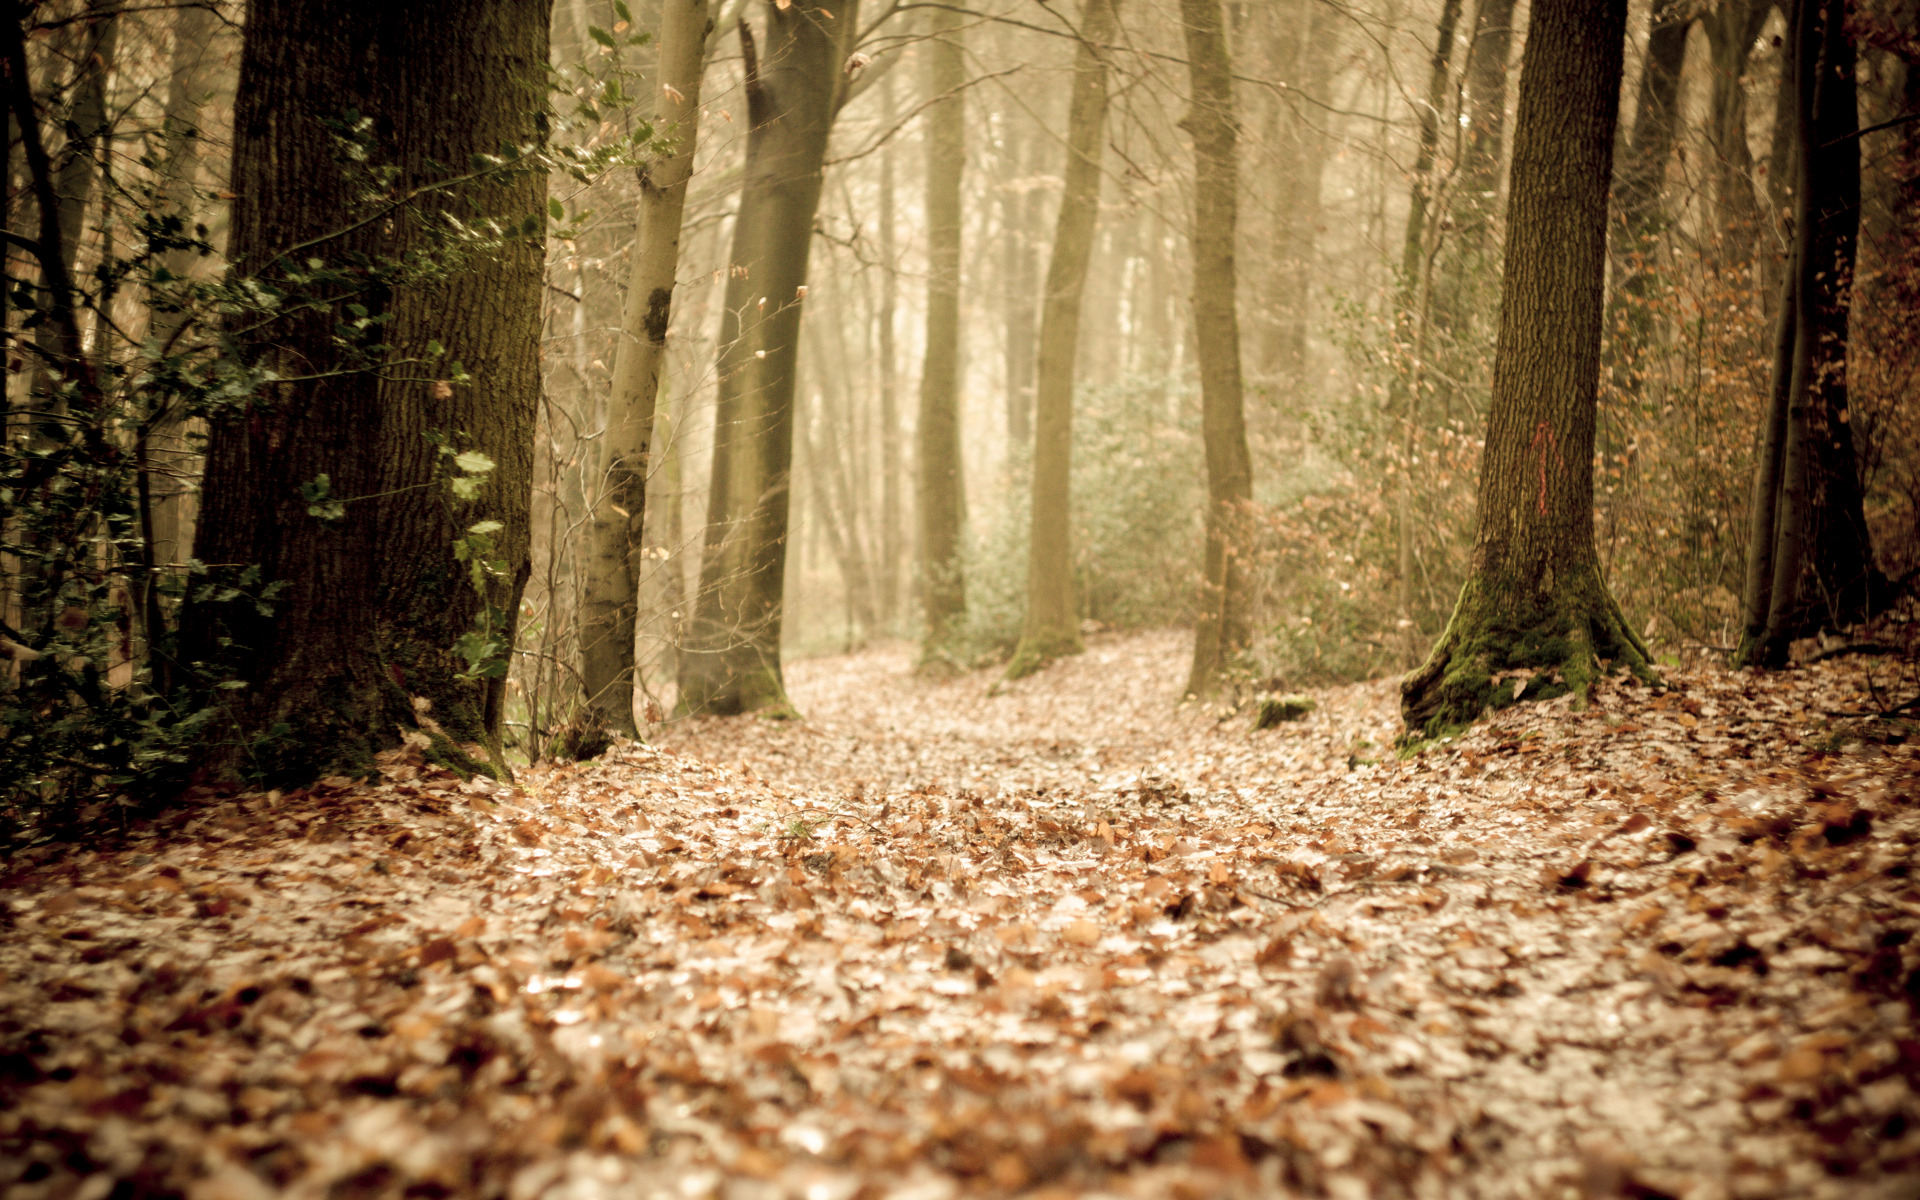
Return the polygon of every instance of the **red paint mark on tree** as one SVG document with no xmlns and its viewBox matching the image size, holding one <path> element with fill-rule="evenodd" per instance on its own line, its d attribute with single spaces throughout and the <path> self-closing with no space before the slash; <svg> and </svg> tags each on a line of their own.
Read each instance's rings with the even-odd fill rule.
<svg viewBox="0 0 1920 1200">
<path fill-rule="evenodd" d="M 1559 465 L 1564 467 L 1564 459 L 1557 448 L 1557 440 L 1548 422 L 1543 420 L 1537 424 L 1529 450 L 1529 454 L 1536 454 L 1538 458 L 1537 469 L 1539 481 L 1539 489 L 1537 505 L 1539 515 L 1544 516 L 1548 514 L 1548 455 Z"/>
</svg>

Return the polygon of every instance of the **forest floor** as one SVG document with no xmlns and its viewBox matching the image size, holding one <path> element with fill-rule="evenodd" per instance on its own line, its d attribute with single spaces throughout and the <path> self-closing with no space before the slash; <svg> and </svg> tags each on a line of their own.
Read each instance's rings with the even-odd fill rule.
<svg viewBox="0 0 1920 1200">
<path fill-rule="evenodd" d="M 219 798 L 109 842 L 16 855 L 0 884 L 0 1189 L 16 1197 L 508 1196 L 945 1200 L 956 1195 L 1454 1197 L 1912 1197 L 1920 1194 L 1920 881 L 1909 876 L 1920 826 L 1920 730 L 1858 716 L 1898 705 L 1887 660 L 1845 659 L 1775 675 L 1675 669 L 1660 688 L 1609 682 L 1581 713 L 1564 700 L 1513 707 L 1451 742 L 1402 760 L 1392 682 L 1325 690 L 1307 718 L 1263 733 L 1176 702 L 1186 640 L 1153 633 L 1095 638 L 1087 654 L 996 693 L 989 673 L 920 681 L 901 647 L 792 664 L 789 682 L 806 722 L 686 721 L 589 764 L 524 770 L 517 788 L 459 780 L 395 753 L 379 781 Z"/>
</svg>

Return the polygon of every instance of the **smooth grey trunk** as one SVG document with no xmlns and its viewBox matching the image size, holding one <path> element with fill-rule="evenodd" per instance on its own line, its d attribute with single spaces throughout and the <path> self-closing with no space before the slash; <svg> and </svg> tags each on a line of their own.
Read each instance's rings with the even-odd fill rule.
<svg viewBox="0 0 1920 1200">
<path fill-rule="evenodd" d="M 831 122 L 848 94 L 848 44 L 859 22 L 856 3 L 827 8 L 811 0 L 766 6 L 767 51 L 761 59 L 748 26 L 741 22 L 749 127 L 743 190 L 735 226 L 718 368 L 714 451 L 699 595 L 678 663 L 680 712 L 723 715 L 762 710 L 781 716 L 795 715 L 785 693 L 780 650 L 794 435 L 795 374 L 809 260 Z"/>
<path fill-rule="evenodd" d="M 1022 636 L 1006 672 L 1011 680 L 1030 674 L 1055 658 L 1080 652 L 1083 647 L 1073 592 L 1071 520 L 1072 415 L 1082 298 L 1097 224 L 1108 93 L 1105 53 L 1117 27 L 1118 0 L 1086 0 L 1074 68 L 1062 194 L 1047 276 L 1038 354 L 1026 610 Z"/>
<path fill-rule="evenodd" d="M 669 331 L 685 201 L 697 143 L 701 83 L 709 25 L 709 0 L 663 0 L 657 71 L 656 130 L 674 143 L 671 153 L 641 171 L 638 231 L 634 243 L 609 396 L 605 437 L 605 478 L 588 519 L 585 590 L 580 635 L 584 701 L 598 722 L 616 732 L 636 737 L 636 638 L 650 444 Z"/>
<path fill-rule="evenodd" d="M 1252 496 L 1252 477 L 1243 404 L 1238 318 L 1236 306 L 1237 154 L 1232 72 L 1222 27 L 1220 0 L 1181 0 L 1181 13 L 1187 45 L 1191 99 L 1184 125 L 1194 141 L 1195 176 L 1192 232 L 1194 327 L 1202 394 L 1202 421 L 1208 485 L 1204 566 L 1187 694 L 1204 697 L 1217 687 L 1220 675 L 1245 650 L 1249 635 L 1242 573 L 1238 570 L 1234 533 Z"/>
<path fill-rule="evenodd" d="M 877 349 L 878 362 L 881 481 L 881 541 L 878 600 L 881 620 L 891 625 L 899 617 L 901 565 L 905 555 L 902 509 L 901 440 L 897 393 L 897 356 L 895 326 L 898 296 L 898 269 L 895 224 L 895 181 L 892 143 L 882 149 L 878 211 L 881 264 Z M 889 73 L 881 82 L 886 111 L 894 111 L 893 75 Z"/>
<path fill-rule="evenodd" d="M 967 611 L 962 559 L 965 500 L 959 416 L 963 168 L 965 157 L 965 52 L 961 37 L 966 17 L 959 12 L 937 9 L 931 14 L 927 44 L 927 93 L 934 102 L 926 114 L 926 205 L 928 232 L 928 274 L 924 356 L 916 431 L 920 591 L 924 623 L 920 658 L 923 665 L 953 664 Z"/>
</svg>

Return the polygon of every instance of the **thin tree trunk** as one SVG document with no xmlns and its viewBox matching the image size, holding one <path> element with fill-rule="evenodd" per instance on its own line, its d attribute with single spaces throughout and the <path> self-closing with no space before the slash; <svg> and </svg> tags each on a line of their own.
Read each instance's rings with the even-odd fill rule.
<svg viewBox="0 0 1920 1200">
<path fill-rule="evenodd" d="M 1500 238 L 1496 220 L 1500 193 L 1509 64 L 1512 54 L 1514 0 L 1480 0 L 1464 69 L 1465 103 L 1461 117 L 1465 130 L 1465 145 L 1460 164 L 1458 199 L 1454 207 L 1455 231 L 1449 239 L 1430 302 L 1434 323 L 1458 340 L 1474 338 L 1474 331 L 1485 327 L 1493 315 L 1492 282 Z"/>
<path fill-rule="evenodd" d="M 902 456 L 897 394 L 897 357 L 895 330 L 898 290 L 898 268 L 895 223 L 895 185 L 892 143 L 882 149 L 880 168 L 879 223 L 881 293 L 877 320 L 881 486 L 881 547 L 879 579 L 879 603 L 882 620 L 890 625 L 897 620 L 901 610 L 900 579 L 905 552 L 902 513 Z M 894 112 L 893 77 L 890 72 L 881 82 L 886 111 Z"/>
<path fill-rule="evenodd" d="M 921 601 L 925 625 L 920 658 L 923 666 L 952 665 L 966 617 L 966 593 L 962 559 L 965 501 L 959 415 L 962 231 L 962 175 L 966 149 L 964 97 L 955 94 L 931 107 L 927 114 L 926 206 L 928 229 L 928 274 L 925 349 L 916 432 Z M 930 99 L 957 92 L 965 85 L 966 71 L 961 32 L 967 18 L 959 12 L 935 9 L 929 28 L 927 86 Z"/>
<path fill-rule="evenodd" d="M 1739 274 L 1751 268 L 1759 226 L 1759 206 L 1753 183 L 1753 161 L 1748 138 L 1746 77 L 1751 49 L 1773 5 L 1762 0 L 1725 0 L 1701 20 L 1709 45 L 1709 113 L 1705 131 L 1708 143 L 1710 189 L 1715 219 L 1712 262 L 1721 269 Z"/>
<path fill-rule="evenodd" d="M 1081 302 L 1096 229 L 1108 99 L 1104 45 L 1112 39 L 1117 26 L 1118 0 L 1086 0 L 1074 70 L 1062 195 L 1047 276 L 1039 342 L 1026 614 L 1021 638 L 1006 673 L 1011 680 L 1030 674 L 1058 656 L 1079 653 L 1083 647 L 1073 593 L 1071 518 L 1072 409 L 1080 326 Z"/>
<path fill-rule="evenodd" d="M 1424 108 L 1418 110 L 1419 135 L 1394 308 L 1394 367 L 1390 380 L 1388 411 L 1400 420 L 1403 452 L 1396 483 L 1397 597 L 1402 619 L 1412 618 L 1412 589 L 1414 568 L 1412 454 L 1415 443 L 1419 405 L 1415 377 L 1419 370 L 1417 347 L 1423 347 L 1427 317 L 1423 300 L 1430 262 L 1427 229 L 1441 116 L 1450 85 L 1450 62 L 1462 0 L 1445 0 L 1438 24 Z"/>
<path fill-rule="evenodd" d="M 749 131 L 744 183 L 730 260 L 732 268 L 719 362 L 714 461 L 709 492 L 707 537 L 694 619 L 679 658 L 679 710 L 723 715 L 760 710 L 783 716 L 795 715 L 785 693 L 780 654 L 794 435 L 795 372 L 814 220 L 821 196 L 823 163 L 833 118 L 846 93 L 847 43 L 858 23 L 857 5 L 849 3 L 830 10 L 811 0 L 766 7 L 767 54 L 761 59 L 744 21 L 740 28 L 747 69 Z"/>
<path fill-rule="evenodd" d="M 1010 178 L 1003 180 L 1000 201 L 1001 220 L 1002 276 L 1006 294 L 1004 301 L 1006 420 L 1010 459 L 1017 461 L 1030 451 L 1035 369 L 1038 280 L 1036 230 L 1040 217 L 1038 191 L 1026 181 L 1035 173 L 1039 139 L 1030 136 L 1022 140 L 1015 136 L 1016 123 L 1010 115 L 1006 138 L 1006 159 Z"/>
<path fill-rule="evenodd" d="M 1205 696 L 1217 686 L 1220 673 L 1246 648 L 1249 634 L 1242 573 L 1238 570 L 1234 532 L 1252 495 L 1251 466 L 1244 416 L 1236 294 L 1237 154 L 1232 72 L 1222 28 L 1220 0 L 1182 0 L 1181 11 L 1188 53 L 1191 103 L 1184 125 L 1193 138 L 1196 159 L 1192 234 L 1194 322 L 1202 389 L 1202 421 L 1208 485 L 1204 571 L 1187 693 Z"/>
<path fill-rule="evenodd" d="M 1634 124 L 1616 180 L 1613 201 L 1617 229 L 1612 245 L 1614 290 L 1611 302 L 1609 354 L 1614 382 L 1629 394 L 1638 394 L 1643 380 L 1640 362 L 1655 325 L 1651 302 L 1656 278 L 1653 256 L 1667 221 L 1663 200 L 1666 173 L 1674 152 L 1679 121 L 1678 105 L 1687 34 L 1691 23 L 1680 0 L 1656 0 L 1652 9 L 1645 64 L 1640 79 Z"/>
<path fill-rule="evenodd" d="M 213 10 L 191 5 L 178 10 L 174 18 L 172 57 L 164 113 L 168 155 L 161 168 L 159 206 L 162 216 L 176 216 L 190 229 L 195 216 L 196 185 L 204 142 L 200 130 L 202 107 L 211 92 L 213 72 L 209 52 L 217 24 Z M 153 538 L 150 553 L 156 565 L 173 564 L 183 560 L 192 539 L 191 489 L 187 484 L 196 456 L 184 446 L 182 413 L 174 410 L 150 415 L 149 439 L 156 482 L 151 512 Z M 152 308 L 149 334 L 161 354 L 176 354 L 187 348 L 178 343 L 190 314 L 177 295 L 157 297 L 161 302 Z M 161 254 L 158 266 L 175 281 L 193 278 L 200 256 L 187 249 L 171 249 Z"/>
<path fill-rule="evenodd" d="M 1646 648 L 1624 620 L 1600 573 L 1593 537 L 1592 472 L 1606 247 L 1607 206 L 1623 55 L 1627 0 L 1535 0 L 1521 82 L 1509 195 L 1503 294 L 1470 572 L 1450 623 L 1428 661 L 1402 684 L 1403 711 L 1410 734 L 1432 737 L 1471 721 L 1490 704 L 1511 703 L 1518 674 L 1529 699 L 1589 690 L 1605 659 L 1651 675 Z"/>
<path fill-rule="evenodd" d="M 655 128 L 674 143 L 672 153 L 642 171 L 639 219 L 622 318 L 623 336 L 616 349 L 605 436 L 606 478 L 594 501 L 587 528 L 587 573 L 580 637 L 585 700 L 596 722 L 618 733 L 637 737 L 635 655 L 647 480 L 655 412 L 666 352 L 686 195 L 697 143 L 701 83 L 709 25 L 709 0 L 663 0 Z"/>
</svg>

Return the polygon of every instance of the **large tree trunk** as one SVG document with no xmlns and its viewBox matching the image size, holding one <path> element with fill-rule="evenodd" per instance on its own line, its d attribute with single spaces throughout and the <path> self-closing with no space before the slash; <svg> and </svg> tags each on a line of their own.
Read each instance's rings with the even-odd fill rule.
<svg viewBox="0 0 1920 1200">
<path fill-rule="evenodd" d="M 605 438 L 606 479 L 590 515 L 587 532 L 587 573 L 580 637 L 585 700 L 595 721 L 613 731 L 637 737 L 635 653 L 649 454 L 678 266 L 682 216 L 697 143 L 701 81 L 709 25 L 709 0 L 664 0 L 657 68 L 656 131 L 673 142 L 673 152 L 641 171 L 640 209 L 609 399 Z"/>
<path fill-rule="evenodd" d="M 852 3 L 830 10 L 810 0 L 766 7 L 767 47 L 762 60 L 744 21 L 740 27 L 747 68 L 749 130 L 743 191 L 737 215 L 718 369 L 714 451 L 700 589 L 688 638 L 679 658 L 679 710 L 720 715 L 764 710 L 775 715 L 792 715 L 782 677 L 780 647 L 793 452 L 795 375 L 813 225 L 822 189 L 823 163 L 833 118 L 845 95 L 847 46 L 859 17 Z"/>
<path fill-rule="evenodd" d="M 1096 229 L 1108 99 L 1106 49 L 1116 30 L 1118 0 L 1086 0 L 1074 69 L 1063 187 L 1046 282 L 1038 356 L 1026 614 L 1021 638 L 1007 670 L 1007 678 L 1019 678 L 1037 670 L 1056 657 L 1080 652 L 1083 647 L 1073 593 L 1071 531 L 1072 414 L 1082 297 Z"/>
<path fill-rule="evenodd" d="M 1625 621 L 1602 578 L 1593 540 L 1592 471 L 1606 246 L 1607 203 L 1623 56 L 1627 0 L 1535 0 L 1521 81 L 1510 186 L 1502 302 L 1471 567 L 1451 621 L 1428 661 L 1402 684 L 1403 711 L 1410 734 L 1433 736 L 1473 721 L 1488 705 L 1511 702 L 1516 690 L 1501 673 L 1520 674 L 1528 698 L 1587 691 L 1606 659 L 1650 675 L 1646 649 Z"/>
<path fill-rule="evenodd" d="M 925 626 L 921 649 L 922 666 L 952 665 L 966 610 L 962 536 L 966 515 L 959 413 L 962 231 L 961 191 L 965 149 L 965 107 L 959 90 L 965 86 L 965 53 L 960 37 L 966 18 L 960 12 L 935 9 L 929 28 L 927 84 L 930 99 L 950 97 L 932 105 L 927 114 L 926 205 L 928 228 L 928 275 L 924 357 L 916 432 L 921 601 Z"/>
<path fill-rule="evenodd" d="M 1795 0 L 1790 25 L 1796 98 L 1795 238 L 1781 308 L 1772 409 L 1756 473 L 1740 661 L 1784 666 L 1792 640 L 1822 627 L 1855 622 L 1869 613 L 1883 591 L 1867 531 L 1848 407 L 1848 332 L 1861 199 L 1855 51 L 1845 25 L 1845 0 Z"/>
<path fill-rule="evenodd" d="M 543 253 L 537 235 L 472 246 L 444 238 L 441 214 L 518 229 L 544 206 L 544 172 L 517 164 L 462 183 L 448 178 L 479 155 L 538 145 L 547 76 L 548 4 L 543 0 L 447 0 L 369 8 L 336 0 L 256 0 L 249 11 L 236 107 L 231 254 L 240 275 L 312 305 L 287 304 L 284 318 L 239 326 L 249 359 L 273 375 L 247 407 L 212 420 L 195 554 L 248 594 L 278 588 L 270 604 L 201 602 L 188 612 L 185 642 L 192 657 L 226 666 L 248 685 L 225 706 L 226 729 L 209 747 L 208 768 L 288 784 L 330 772 L 360 773 L 424 708 L 442 755 L 461 761 L 453 742 L 497 741 L 506 644 L 529 566 L 530 491 Z M 496 463 L 472 503 L 452 500 L 431 432 Z M 454 544 L 478 521 L 499 521 L 490 558 L 503 563 L 503 576 L 476 588 Z M 393 173 L 379 198 L 369 200 L 369 176 L 342 159 L 338 118 L 348 111 L 366 119 L 354 131 L 369 170 Z M 468 677 L 453 645 L 484 622 L 497 650 L 481 678 Z M 472 373 L 452 386 L 420 376 L 438 369 L 430 341 Z M 337 328 L 355 318 L 352 304 L 383 320 L 343 347 Z M 320 482 L 345 509 L 335 518 L 310 514 L 311 489 Z M 341 273 L 333 283 L 314 283 L 307 264 L 317 258 Z"/>
<path fill-rule="evenodd" d="M 1244 414 L 1236 295 L 1237 155 L 1232 73 L 1223 32 L 1219 0 L 1182 0 L 1181 11 L 1187 46 L 1192 104 L 1183 125 L 1193 137 L 1196 161 L 1192 234 L 1194 322 L 1202 391 L 1202 419 L 1209 496 L 1203 578 L 1187 692 L 1200 697 L 1215 689 L 1220 672 L 1244 650 L 1248 640 L 1244 576 L 1237 565 L 1233 533 L 1252 494 L 1251 469 Z"/>
</svg>

